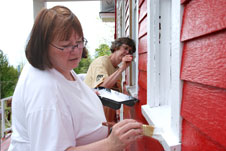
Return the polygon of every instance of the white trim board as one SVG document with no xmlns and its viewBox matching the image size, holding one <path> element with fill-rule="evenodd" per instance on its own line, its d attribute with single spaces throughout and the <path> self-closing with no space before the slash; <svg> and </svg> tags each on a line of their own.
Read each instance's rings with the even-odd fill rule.
<svg viewBox="0 0 226 151">
<path fill-rule="evenodd" d="M 153 57 L 158 57 L 157 51 L 159 50 L 158 45 L 155 45 L 158 40 L 158 35 L 159 27 L 158 29 L 159 1 L 157 0 L 147 0 L 148 22 L 147 28 L 148 32 L 148 41 L 147 45 L 148 47 L 147 80 L 147 105 L 142 105 L 142 113 L 148 123 L 153 125 L 163 127 L 165 133 L 162 134 L 162 138 L 161 142 L 165 150 L 180 151 L 181 149 L 181 121 L 180 110 L 182 94 L 182 82 L 180 79 L 180 69 L 182 49 L 182 45 L 180 42 L 180 30 L 181 26 L 182 16 L 183 9 L 180 3 L 180 0 L 171 0 L 171 22 L 169 26 L 171 26 L 171 52 L 172 50 L 171 59 L 171 85 L 168 97 L 168 101 L 169 103 L 162 106 L 156 94 L 159 94 L 159 83 L 154 81 L 159 81 L 158 73 L 159 73 L 157 66 L 159 66 L 158 61 L 154 61 Z M 152 54 L 156 54 L 155 56 Z"/>
<path fill-rule="evenodd" d="M 170 127 L 170 122 L 169 118 L 170 114 L 170 108 L 169 106 L 165 106 L 150 108 L 149 105 L 143 105 L 142 108 L 142 113 L 145 118 L 150 125 L 154 125 L 156 128 L 161 129 L 162 129 L 162 132 L 158 138 L 158 140 L 162 145 L 165 151 L 180 151 L 181 149 L 181 144 L 178 137 L 174 135 L 174 134 Z M 159 118 L 160 117 L 162 118 Z"/>
</svg>

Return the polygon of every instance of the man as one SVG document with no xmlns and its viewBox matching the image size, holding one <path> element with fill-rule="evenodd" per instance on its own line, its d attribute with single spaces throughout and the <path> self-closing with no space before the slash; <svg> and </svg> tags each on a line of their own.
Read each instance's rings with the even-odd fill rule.
<svg viewBox="0 0 226 151">
<path fill-rule="evenodd" d="M 103 87 L 116 90 L 121 92 L 122 91 L 121 84 L 121 75 L 124 70 L 130 65 L 133 59 L 132 55 L 136 50 L 135 44 L 133 40 L 127 37 L 121 37 L 112 42 L 111 49 L 112 54 L 109 56 L 103 56 L 99 57 L 92 62 L 88 70 L 84 82 L 92 88 Z M 116 115 L 116 111 L 107 107 L 104 107 L 105 115 L 108 122 L 113 122 L 117 121 Z"/>
</svg>

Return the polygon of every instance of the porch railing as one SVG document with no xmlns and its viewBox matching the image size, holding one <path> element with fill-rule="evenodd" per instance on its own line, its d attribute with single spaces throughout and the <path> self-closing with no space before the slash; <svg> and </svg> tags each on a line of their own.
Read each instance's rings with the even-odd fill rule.
<svg viewBox="0 0 226 151">
<path fill-rule="evenodd" d="M 6 128 L 6 127 L 5 123 L 6 124 L 5 120 L 6 122 L 5 111 L 5 103 L 9 102 L 7 101 L 12 101 L 12 96 L 9 97 L 1 99 L 1 106 L 0 110 L 1 118 L 1 138 L 4 138 L 7 132 L 11 130 L 11 128 Z"/>
</svg>

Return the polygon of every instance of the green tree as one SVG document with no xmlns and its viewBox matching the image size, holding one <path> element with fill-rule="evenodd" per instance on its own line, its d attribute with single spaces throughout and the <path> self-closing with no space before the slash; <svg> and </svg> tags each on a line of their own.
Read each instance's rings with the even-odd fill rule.
<svg viewBox="0 0 226 151">
<path fill-rule="evenodd" d="M 1 91 L 0 95 L 2 99 L 3 98 L 7 97 L 12 96 L 17 82 L 18 80 L 18 75 L 19 75 L 17 71 L 14 67 L 9 65 L 7 57 L 4 55 L 2 50 L 0 50 L 0 87 Z"/>
<path fill-rule="evenodd" d="M 110 55 L 111 53 L 109 46 L 106 44 L 102 44 L 98 47 L 100 48 L 95 49 L 95 58 L 100 57 L 98 56 Z"/>
<path fill-rule="evenodd" d="M 74 69 L 74 71 L 78 74 L 83 73 L 87 73 L 89 66 L 93 60 L 92 59 L 90 55 L 89 54 L 87 58 L 82 58 L 77 68 Z M 110 55 L 111 53 L 109 46 L 105 44 L 102 44 L 98 47 L 100 48 L 95 49 L 95 58 L 100 57 L 98 56 Z"/>
<path fill-rule="evenodd" d="M 90 56 L 89 54 L 87 58 L 82 58 L 77 68 L 74 69 L 74 71 L 78 74 L 82 73 L 86 73 L 88 69 L 90 64 L 92 61 L 91 57 Z"/>
</svg>

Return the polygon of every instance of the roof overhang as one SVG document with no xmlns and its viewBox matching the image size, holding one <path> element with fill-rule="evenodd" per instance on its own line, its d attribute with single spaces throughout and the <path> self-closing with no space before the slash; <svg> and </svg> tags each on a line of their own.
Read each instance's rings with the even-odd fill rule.
<svg viewBox="0 0 226 151">
<path fill-rule="evenodd" d="M 103 22 L 114 22 L 115 20 L 115 0 L 104 0 L 100 1 L 100 10 L 99 15 Z"/>
</svg>

